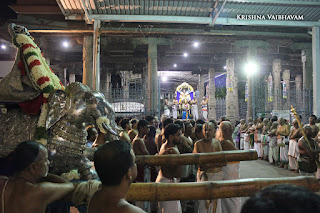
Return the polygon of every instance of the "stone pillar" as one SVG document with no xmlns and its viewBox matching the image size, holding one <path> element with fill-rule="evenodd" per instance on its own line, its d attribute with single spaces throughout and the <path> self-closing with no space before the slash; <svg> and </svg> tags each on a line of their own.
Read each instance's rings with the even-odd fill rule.
<svg viewBox="0 0 320 213">
<path fill-rule="evenodd" d="M 90 89 L 94 90 L 94 82 L 93 63 L 93 37 L 91 36 L 86 35 L 85 37 L 84 35 L 83 48 L 83 78 L 82 83 L 90 87 Z"/>
<path fill-rule="evenodd" d="M 296 93 L 295 98 L 296 96 L 295 101 L 295 105 L 294 107 L 296 108 L 300 106 L 301 106 L 302 100 L 302 77 L 301 75 L 297 75 L 295 78 L 295 91 Z"/>
<path fill-rule="evenodd" d="M 67 77 L 66 79 L 67 75 L 67 68 L 63 68 L 63 81 L 65 86 L 67 86 L 68 81 L 67 83 Z"/>
<path fill-rule="evenodd" d="M 282 78 L 283 80 L 286 84 L 286 89 L 287 99 L 283 99 L 283 104 L 281 105 L 285 106 L 286 111 L 291 109 L 290 105 L 291 107 L 290 94 L 290 70 L 284 70 L 282 74 Z"/>
<path fill-rule="evenodd" d="M 75 82 L 75 74 L 69 74 L 69 82 L 70 84 L 74 82 Z"/>
<path fill-rule="evenodd" d="M 148 71 L 147 67 L 144 67 L 143 69 L 143 73 L 141 77 L 143 83 L 142 84 L 144 92 L 144 96 L 143 100 L 145 109 L 145 111 L 147 111 L 149 107 L 148 106 L 148 84 L 149 86 L 148 77 Z"/>
<path fill-rule="evenodd" d="M 237 82 L 235 78 L 236 78 L 234 72 L 234 59 L 229 57 L 226 61 L 226 69 L 227 73 L 226 84 L 226 115 L 230 120 L 232 124 L 235 124 L 235 121 L 240 119 L 239 118 L 238 98 L 238 94 L 236 94 L 238 91 L 237 86 Z"/>
<path fill-rule="evenodd" d="M 281 80 L 280 76 L 281 70 L 281 60 L 279 59 L 275 59 L 273 62 L 273 68 L 274 86 L 274 97 L 273 110 L 280 110 L 281 106 L 280 107 L 281 103 Z"/>
<path fill-rule="evenodd" d="M 148 111 L 153 113 L 157 113 L 158 111 L 158 84 L 157 65 L 157 44 L 150 43 L 149 45 L 148 43 Z"/>
<path fill-rule="evenodd" d="M 106 99 L 108 100 L 110 95 L 110 89 L 111 77 L 111 73 L 109 69 L 104 69 L 100 74 L 100 92 L 104 94 Z"/>
<path fill-rule="evenodd" d="M 199 118 L 203 119 L 202 114 L 202 110 L 201 101 L 203 100 L 205 88 L 204 87 L 204 73 L 201 73 L 200 75 L 199 73 L 198 89 L 199 93 L 199 97 L 197 102 L 198 104 L 198 112 Z"/>
<path fill-rule="evenodd" d="M 303 49 L 301 52 L 301 58 L 303 65 L 303 87 L 304 91 L 305 89 L 309 90 L 312 89 L 313 78 L 312 67 L 312 53 L 311 49 Z"/>
<path fill-rule="evenodd" d="M 207 94 L 208 92 L 208 120 L 211 120 L 216 119 L 216 107 L 215 90 L 215 69 L 213 68 L 209 68 L 208 76 L 209 80 L 209 84 Z"/>
<path fill-rule="evenodd" d="M 253 117 L 253 113 L 252 98 L 252 78 L 251 76 L 247 76 L 247 82 L 246 82 L 248 86 L 248 93 L 247 108 L 247 120 L 250 116 L 251 118 Z"/>
<path fill-rule="evenodd" d="M 94 20 L 94 25 L 93 44 L 93 66 L 94 80 L 94 84 L 93 84 L 95 91 L 100 91 L 100 32 L 99 34 L 100 26 L 100 20 Z"/>
<path fill-rule="evenodd" d="M 127 71 L 123 71 L 123 75 L 122 73 L 123 79 L 122 77 L 123 83 L 123 97 L 125 100 L 129 99 L 129 83 L 128 79 L 130 79 L 130 76 L 128 72 Z"/>
<path fill-rule="evenodd" d="M 257 54 L 257 48 L 261 48 L 265 49 L 269 47 L 269 43 L 264 41 L 258 40 L 239 40 L 235 42 L 234 43 L 235 49 L 239 49 L 244 47 L 248 47 L 246 62 L 254 62 Z M 255 105 L 254 86 L 253 82 L 254 83 L 253 79 L 257 79 L 256 73 L 252 75 L 254 76 L 248 76 L 248 82 L 247 80 L 248 88 L 248 92 L 247 111 L 247 118 L 250 117 L 255 117 Z"/>
<path fill-rule="evenodd" d="M 312 30 L 312 47 L 313 75 L 313 114 L 314 114 L 319 117 L 320 115 L 320 27 L 313 27 Z"/>
</svg>

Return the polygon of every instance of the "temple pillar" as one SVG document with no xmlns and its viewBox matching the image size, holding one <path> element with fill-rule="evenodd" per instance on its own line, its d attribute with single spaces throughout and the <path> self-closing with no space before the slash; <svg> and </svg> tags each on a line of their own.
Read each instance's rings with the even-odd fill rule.
<svg viewBox="0 0 320 213">
<path fill-rule="evenodd" d="M 282 104 L 287 110 L 291 109 L 290 94 L 290 70 L 284 70 L 282 74 L 282 78 L 284 83 L 285 83 L 286 87 L 286 97 L 287 98 L 283 97 L 283 104 Z"/>
<path fill-rule="evenodd" d="M 69 74 L 69 82 L 70 84 L 74 82 L 75 82 L 75 74 Z"/>
<path fill-rule="evenodd" d="M 239 48 L 247 47 L 247 55 L 246 59 L 247 63 L 255 63 L 255 61 L 257 54 L 257 48 L 261 48 L 265 49 L 269 47 L 269 43 L 264 41 L 258 40 L 239 40 L 234 43 L 236 49 L 241 49 Z M 256 113 L 255 110 L 255 87 L 256 81 L 253 80 L 259 78 L 255 75 L 260 75 L 257 73 L 252 73 L 249 76 L 250 70 L 249 70 L 245 72 L 249 73 L 248 74 L 247 80 L 248 90 L 247 113 L 247 118 L 251 117 L 254 118 Z"/>
<path fill-rule="evenodd" d="M 320 115 L 320 27 L 313 27 L 312 30 L 312 52 L 313 72 L 313 114 L 314 114 L 319 117 Z"/>
<path fill-rule="evenodd" d="M 294 106 L 295 108 L 301 105 L 302 99 L 302 77 L 301 75 L 297 75 L 295 78 L 295 91 L 296 93 L 295 98 L 296 96 L 295 101 L 295 106 Z"/>
<path fill-rule="evenodd" d="M 237 80 L 234 73 L 234 59 L 229 57 L 226 61 L 226 69 L 227 73 L 226 84 L 226 115 L 230 120 L 232 124 L 235 124 L 236 120 L 239 120 L 239 115 L 238 100 L 238 96 L 237 92 L 238 92 Z"/>
<path fill-rule="evenodd" d="M 111 81 L 111 71 L 108 69 L 104 69 L 100 74 L 100 92 L 104 94 L 106 99 L 108 100 L 110 96 L 110 91 L 111 93 L 110 89 Z"/>
<path fill-rule="evenodd" d="M 86 85 L 91 89 L 93 90 L 94 88 L 94 82 L 93 63 L 93 37 L 88 35 L 86 35 L 84 36 L 83 45 L 83 76 L 82 83 Z"/>
<path fill-rule="evenodd" d="M 274 97 L 273 110 L 280 110 L 281 106 L 281 80 L 280 76 L 281 72 L 281 60 L 279 59 L 275 59 L 273 62 L 273 68 L 272 73 L 273 71 L 274 87 Z"/>
<path fill-rule="evenodd" d="M 209 81 L 208 92 L 207 90 L 208 96 L 208 120 L 215 120 L 216 118 L 216 106 L 215 89 L 215 69 L 213 68 L 209 68 L 208 75 Z"/>
<path fill-rule="evenodd" d="M 158 84 L 157 65 L 157 44 L 150 43 L 149 45 L 148 43 L 148 111 L 154 113 L 156 113 L 158 110 Z"/>
<path fill-rule="evenodd" d="M 155 115 L 160 115 L 159 85 L 157 71 L 158 73 L 157 62 L 157 45 L 172 45 L 173 43 L 174 42 L 170 39 L 160 38 L 152 38 L 148 37 L 150 38 L 137 38 L 132 41 L 133 46 L 142 45 L 148 44 L 148 61 L 147 68 L 148 66 L 147 75 L 147 107 L 148 113 L 157 114 Z"/>
<path fill-rule="evenodd" d="M 94 25 L 93 43 L 93 66 L 94 80 L 94 84 L 93 84 L 95 91 L 100 91 L 100 32 L 99 34 L 100 26 L 100 20 L 94 20 L 93 27 Z"/>
<path fill-rule="evenodd" d="M 198 89 L 199 93 L 199 97 L 197 102 L 198 104 L 198 112 L 199 118 L 203 119 L 202 114 L 202 109 L 201 102 L 203 99 L 205 93 L 204 82 L 204 73 L 201 73 L 200 75 L 199 73 Z"/>
<path fill-rule="evenodd" d="M 66 87 L 67 85 L 67 68 L 63 68 L 63 83 Z"/>
</svg>

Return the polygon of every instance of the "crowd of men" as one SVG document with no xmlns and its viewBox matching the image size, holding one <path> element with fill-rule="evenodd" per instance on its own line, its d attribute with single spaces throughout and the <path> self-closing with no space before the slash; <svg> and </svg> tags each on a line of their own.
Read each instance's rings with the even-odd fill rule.
<svg viewBox="0 0 320 213">
<path fill-rule="evenodd" d="M 300 123 L 300 128 L 298 120 L 293 120 L 291 124 L 283 118 L 272 117 L 272 119 L 264 118 L 258 118 L 253 120 L 250 117 L 247 121 L 241 120 L 234 130 L 234 138 L 238 149 L 248 150 L 249 149 L 254 149 L 257 151 L 259 159 L 263 159 L 268 160 L 270 164 L 287 169 L 294 172 L 298 172 L 303 176 L 316 176 L 320 180 L 320 170 L 317 171 L 317 165 L 319 165 L 319 156 L 320 148 L 319 150 L 320 135 L 319 131 L 320 123 L 315 115 L 311 115 L 309 118 L 309 123 L 304 125 Z"/>
<path fill-rule="evenodd" d="M 102 184 L 101 188 L 94 193 L 88 207 L 88 213 L 107 212 L 143 212 L 147 207 L 144 202 L 129 203 L 125 200 L 130 184 L 134 182 L 147 182 L 175 183 L 187 181 L 194 181 L 201 182 L 206 181 L 233 180 L 239 178 L 239 162 L 230 162 L 224 166 L 211 163 L 194 166 L 188 165 L 170 165 L 147 168 L 135 165 L 135 155 L 168 155 L 173 154 L 218 152 L 240 149 L 256 149 L 260 159 L 269 160 L 271 164 L 297 171 L 302 175 L 314 175 L 317 168 L 317 161 L 319 157 L 318 136 L 319 129 L 316 123 L 316 117 L 312 115 L 309 120 L 309 124 L 305 125 L 302 132 L 296 120 L 291 127 L 285 119 L 273 117 L 270 121 L 263 118 L 243 120 L 234 127 L 226 117 L 221 118 L 218 123 L 214 120 L 207 121 L 179 120 L 166 117 L 161 118 L 160 125 L 155 116 L 147 116 L 141 120 L 126 118 L 117 118 L 116 123 L 123 128 L 119 133 L 120 139 L 107 142 L 104 140 L 103 133 L 98 134 L 92 127 L 88 127 L 88 142 L 87 146 L 98 147 L 94 155 L 94 165 Z M 78 187 L 61 178 L 48 174 L 48 153 L 45 147 L 35 142 L 26 141 L 18 145 L 14 152 L 1 161 L 7 161 L 15 169 L 12 173 L 0 177 L 1 206 L 2 212 L 20 212 L 22 208 L 24 212 L 44 212 L 48 204 L 55 200 L 61 199 Z M 241 211 L 240 198 L 217 199 L 197 201 L 194 206 L 196 212 L 238 213 Z M 161 201 L 150 207 L 152 212 L 171 213 L 180 213 L 186 209 L 186 203 L 178 201 Z M 270 204 L 257 205 L 256 199 L 271 193 L 277 194 L 276 190 L 272 189 L 256 197 L 246 205 L 242 212 L 255 212 L 255 209 L 265 208 Z M 290 193 L 296 191 L 288 186 L 284 186 Z M 273 204 L 270 208 L 277 209 L 277 205 Z M 318 199 L 317 195 L 311 194 L 314 198 Z M 15 205 L 10 201 L 15 199 Z M 287 190 L 280 190 L 283 194 Z"/>
</svg>

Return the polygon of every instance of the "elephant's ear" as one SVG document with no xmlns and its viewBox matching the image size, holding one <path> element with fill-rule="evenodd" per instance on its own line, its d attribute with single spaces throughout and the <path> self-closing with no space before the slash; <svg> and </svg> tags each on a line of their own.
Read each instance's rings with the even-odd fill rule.
<svg viewBox="0 0 320 213">
<path fill-rule="evenodd" d="M 46 129 L 48 129 L 50 128 L 66 114 L 66 101 L 67 97 L 65 91 L 61 90 L 56 90 L 56 91 L 50 94 L 48 102 L 48 113 L 46 121 Z"/>
</svg>

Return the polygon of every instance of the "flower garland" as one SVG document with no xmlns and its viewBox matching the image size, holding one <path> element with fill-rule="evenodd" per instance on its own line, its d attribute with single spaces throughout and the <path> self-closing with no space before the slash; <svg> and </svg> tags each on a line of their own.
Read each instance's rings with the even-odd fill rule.
<svg viewBox="0 0 320 213">
<path fill-rule="evenodd" d="M 40 49 L 34 42 L 31 37 L 23 34 L 18 34 L 13 40 L 14 45 L 19 48 L 20 48 L 22 55 L 19 65 L 22 75 L 26 72 L 25 68 L 22 64 L 26 64 L 29 67 L 26 67 L 30 72 L 30 75 L 33 81 L 43 94 L 43 102 L 39 119 L 37 125 L 35 135 L 35 139 L 42 144 L 46 145 L 47 141 L 48 133 L 45 126 L 46 119 L 48 112 L 48 100 L 50 93 L 55 90 L 60 89 L 64 90 L 64 86 L 59 79 L 49 67 L 41 53 Z"/>
</svg>

